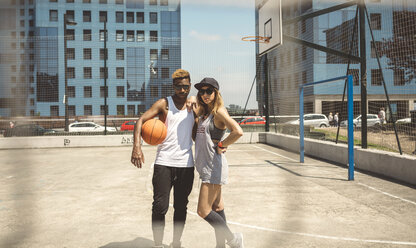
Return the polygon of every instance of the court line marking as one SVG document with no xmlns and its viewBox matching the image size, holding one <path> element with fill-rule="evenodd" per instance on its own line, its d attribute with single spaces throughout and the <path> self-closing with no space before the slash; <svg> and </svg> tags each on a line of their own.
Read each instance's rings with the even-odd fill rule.
<svg viewBox="0 0 416 248">
<path fill-rule="evenodd" d="M 370 189 L 378 192 L 391 197 L 394 198 L 398 199 L 411 204 L 416 205 L 416 202 L 411 201 L 397 196 L 391 194 L 380 190 L 365 184 L 361 183 L 356 183 L 358 184 L 366 187 Z"/>
<path fill-rule="evenodd" d="M 299 161 L 279 154 L 268 150 L 255 145 L 252 145 L 257 148 L 268 152 L 275 155 L 288 159 L 295 162 L 299 162 Z"/>
<path fill-rule="evenodd" d="M 397 245 L 405 245 L 416 246 L 416 242 L 398 241 L 382 240 L 378 240 L 360 239 L 356 238 L 340 237 L 323 235 L 306 233 L 299 232 L 295 232 L 280 230 L 269 228 L 262 227 L 253 225 L 249 225 L 231 221 L 227 221 L 227 223 L 231 224 L 248 228 L 260 230 L 265 231 L 288 234 L 304 236 L 315 238 L 328 239 L 335 240 L 350 241 L 368 243 L 394 244 Z M 195 216 L 198 216 L 198 214 L 189 210 L 187 210 L 188 213 Z M 173 207 L 173 204 L 168 204 L 172 207 Z"/>
</svg>

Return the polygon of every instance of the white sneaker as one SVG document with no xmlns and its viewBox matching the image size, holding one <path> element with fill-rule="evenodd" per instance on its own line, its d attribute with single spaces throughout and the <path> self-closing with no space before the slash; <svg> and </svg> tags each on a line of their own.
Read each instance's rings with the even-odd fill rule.
<svg viewBox="0 0 416 248">
<path fill-rule="evenodd" d="M 244 248 L 243 239 L 243 234 L 241 233 L 234 233 L 234 237 L 233 240 L 232 240 L 226 243 L 232 248 Z"/>
</svg>

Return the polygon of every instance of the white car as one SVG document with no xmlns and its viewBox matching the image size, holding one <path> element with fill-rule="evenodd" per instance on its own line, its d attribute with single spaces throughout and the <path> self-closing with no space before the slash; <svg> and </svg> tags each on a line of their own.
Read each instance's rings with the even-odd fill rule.
<svg viewBox="0 0 416 248">
<path fill-rule="evenodd" d="M 378 125 L 380 125 L 381 121 L 378 116 L 379 115 L 373 114 L 367 114 L 367 125 L 368 127 Z M 360 115 L 353 119 L 353 126 L 354 128 L 359 127 L 361 127 L 362 123 L 361 115 Z M 348 125 L 348 121 L 346 120 L 345 120 L 340 123 L 341 128 L 342 127 L 346 127 Z"/>
<path fill-rule="evenodd" d="M 77 122 L 70 124 L 68 129 L 70 133 L 71 132 L 103 132 L 105 128 L 106 127 L 97 124 L 93 122 Z M 111 127 L 107 126 L 107 131 L 108 131 L 112 132 L 117 131 L 115 127 Z"/>
<path fill-rule="evenodd" d="M 304 124 L 305 126 L 324 127 L 329 127 L 330 125 L 327 117 L 323 114 L 305 114 L 304 117 Z M 300 119 L 288 122 L 289 124 L 298 125 L 299 125 L 299 120 Z"/>
<path fill-rule="evenodd" d="M 411 123 L 411 118 L 410 117 L 408 118 L 399 119 L 394 123 L 398 124 Z"/>
</svg>

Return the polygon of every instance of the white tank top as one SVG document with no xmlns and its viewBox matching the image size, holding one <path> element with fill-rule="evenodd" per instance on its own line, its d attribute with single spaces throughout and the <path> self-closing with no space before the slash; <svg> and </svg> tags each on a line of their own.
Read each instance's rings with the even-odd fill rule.
<svg viewBox="0 0 416 248">
<path fill-rule="evenodd" d="M 194 116 L 193 111 L 188 112 L 186 108 L 183 110 L 178 110 L 173 102 L 172 97 L 167 97 L 168 105 L 168 112 L 165 123 L 167 127 L 167 135 L 165 139 L 158 147 L 155 164 L 173 167 L 193 167 L 194 163 L 192 151 L 193 142 L 192 141 L 192 130 L 194 123 Z"/>
</svg>

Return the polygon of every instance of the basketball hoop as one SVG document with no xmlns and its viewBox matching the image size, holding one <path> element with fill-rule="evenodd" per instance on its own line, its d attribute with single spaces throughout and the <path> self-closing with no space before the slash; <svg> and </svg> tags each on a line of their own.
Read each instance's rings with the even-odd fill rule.
<svg viewBox="0 0 416 248">
<path fill-rule="evenodd" d="M 247 36 L 240 39 L 243 41 L 250 41 L 258 43 L 269 43 L 270 39 L 269 37 L 257 36 Z"/>
</svg>

